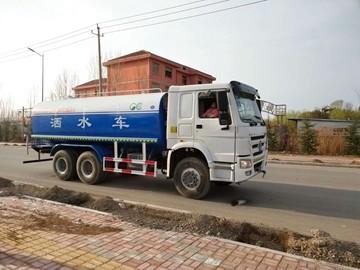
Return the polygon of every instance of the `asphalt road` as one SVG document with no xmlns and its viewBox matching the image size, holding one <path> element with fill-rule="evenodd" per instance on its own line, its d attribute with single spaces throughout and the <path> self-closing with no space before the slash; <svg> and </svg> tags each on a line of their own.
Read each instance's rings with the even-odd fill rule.
<svg viewBox="0 0 360 270">
<path fill-rule="evenodd" d="M 55 185 L 74 190 L 87 192 L 99 195 L 106 195 L 121 199 L 135 201 L 194 212 L 226 217 L 281 228 L 285 228 L 302 233 L 309 234 L 310 229 L 317 228 L 327 231 L 337 239 L 355 241 L 360 243 L 360 169 L 293 165 L 270 164 L 265 178 L 258 177 L 240 185 L 225 187 L 215 187 L 205 200 L 199 201 L 184 198 L 177 194 L 172 182 L 162 177 L 154 178 L 135 176 L 114 175 L 101 185 L 93 186 L 86 185 L 79 182 L 64 182 L 57 179 L 52 171 L 52 162 L 35 163 L 22 165 L 23 160 L 36 158 L 36 153 L 26 157 L 25 147 L 0 146 L 0 177 L 45 186 L 51 186 Z M 235 199 L 248 200 L 245 205 L 231 206 L 230 202 Z"/>
</svg>

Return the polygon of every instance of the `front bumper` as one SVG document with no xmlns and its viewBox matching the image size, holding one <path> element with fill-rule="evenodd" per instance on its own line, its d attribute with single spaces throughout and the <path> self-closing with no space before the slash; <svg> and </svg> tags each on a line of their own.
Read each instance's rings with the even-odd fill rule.
<svg viewBox="0 0 360 270">
<path fill-rule="evenodd" d="M 237 162 L 235 165 L 235 180 L 234 182 L 238 183 L 246 181 L 250 179 L 260 173 L 265 171 L 266 170 L 267 162 L 267 157 L 268 153 L 266 149 L 262 154 L 254 157 L 255 156 L 242 156 L 237 158 Z M 248 168 L 240 168 L 240 164 L 241 160 L 251 160 L 251 166 Z"/>
</svg>

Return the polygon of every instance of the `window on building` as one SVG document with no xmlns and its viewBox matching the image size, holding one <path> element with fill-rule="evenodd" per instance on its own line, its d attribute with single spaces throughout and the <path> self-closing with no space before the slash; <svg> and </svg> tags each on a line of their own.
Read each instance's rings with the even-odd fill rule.
<svg viewBox="0 0 360 270">
<path fill-rule="evenodd" d="M 155 75 L 159 75 L 160 71 L 160 64 L 158 63 L 153 62 L 152 65 L 152 74 Z"/>
<path fill-rule="evenodd" d="M 165 70 L 165 77 L 170 78 L 172 78 L 172 68 L 170 67 L 166 67 Z"/>
<path fill-rule="evenodd" d="M 202 81 L 200 80 L 199 79 L 198 84 L 202 84 Z"/>
<path fill-rule="evenodd" d="M 182 84 L 185 85 L 187 84 L 187 78 L 184 74 L 182 77 Z"/>
</svg>

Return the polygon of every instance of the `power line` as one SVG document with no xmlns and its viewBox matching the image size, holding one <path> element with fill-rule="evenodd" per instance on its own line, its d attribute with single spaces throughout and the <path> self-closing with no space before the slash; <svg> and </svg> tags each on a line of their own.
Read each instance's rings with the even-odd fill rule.
<svg viewBox="0 0 360 270">
<path fill-rule="evenodd" d="M 78 43 L 94 38 L 96 37 L 91 36 L 86 38 L 85 38 L 68 43 L 64 44 L 60 46 L 50 48 L 42 51 L 42 53 L 51 51 L 55 50 L 72 45 Z M 34 56 L 32 54 L 28 54 L 20 57 L 13 58 L 1 61 L 0 62 L 0 63 L 4 63 L 18 60 Z"/>
<path fill-rule="evenodd" d="M 222 0 L 216 2 L 199 6 L 186 9 L 174 12 L 172 12 L 155 16 L 140 19 L 113 25 L 106 26 L 100 27 L 102 28 L 106 28 L 113 27 L 121 25 L 130 24 L 137 22 L 144 21 L 156 18 L 170 15 L 184 12 L 201 8 L 214 5 L 225 2 L 232 1 L 230 0 Z M 56 43 L 75 37 L 79 36 L 86 33 L 90 33 L 86 30 L 79 33 L 76 33 L 79 31 L 72 31 L 77 34 L 70 35 L 62 35 L 67 37 L 60 39 L 40 45 L 36 46 L 32 45 L 29 46 L 37 48 L 45 47 L 52 44 Z M 135 16 L 141 16 L 139 15 L 132 15 L 134 16 L 129 16 L 124 18 L 129 18 Z M 207 1 L 205 0 L 199 0 L 202 1 Z M 185 6 L 183 5 L 185 4 L 181 5 L 179 6 Z M 196 1 L 194 2 L 198 2 L 200 1 Z M 40 42 L 42 43 L 46 42 L 44 41 L 45 42 Z"/>
<path fill-rule="evenodd" d="M 90 33 L 89 31 L 90 29 L 88 30 L 65 37 L 61 39 L 57 39 L 53 41 L 45 43 L 44 42 L 40 42 L 45 44 L 35 46 L 33 45 L 29 45 L 29 47 L 35 48 L 37 49 L 61 42 L 66 40 L 71 39 L 86 33 Z M 25 48 L 22 49 L 18 49 L 16 50 L 20 52 L 15 52 L 4 56 L 0 56 L 0 60 L 1 59 L 11 58 L 13 56 L 19 55 L 25 53 L 27 53 L 27 49 Z M 50 40 L 52 39 L 47 39 Z M 36 43 L 39 44 L 41 43 Z M 22 50 L 24 51 L 19 51 Z M 65 36 L 64 34 L 63 36 Z"/>
<path fill-rule="evenodd" d="M 107 20 L 99 22 L 99 24 L 105 24 L 110 22 L 122 20 L 137 17 L 147 15 L 154 13 L 155 13 L 172 9 L 185 6 L 190 5 L 201 2 L 207 1 L 209 0 L 196 0 L 198 1 L 194 1 L 182 4 L 169 7 L 155 10 L 150 11 L 136 14 L 124 17 L 119 17 L 121 18 Z"/>
<path fill-rule="evenodd" d="M 148 27 L 158 25 L 174 22 L 188 19 L 203 16 L 217 13 L 235 9 L 243 7 L 257 4 L 268 1 L 269 0 L 260 0 L 258 1 L 252 2 L 235 6 L 230 7 L 211 11 L 193 15 L 172 19 L 162 21 L 148 24 L 125 28 L 104 32 L 104 34 L 108 34 L 118 32 L 126 31 L 131 30 Z"/>
<path fill-rule="evenodd" d="M 41 46 L 39 45 L 53 40 L 56 40 L 81 31 L 82 30 L 86 29 L 90 30 L 89 28 L 95 25 L 96 24 L 93 24 L 91 25 L 77 29 L 73 31 L 63 34 L 38 42 L 31 44 L 27 47 L 31 47 L 36 48 L 45 46 L 46 45 Z M 0 58 L 7 57 L 16 54 L 22 53 L 22 51 L 26 51 L 26 47 L 21 48 L 15 49 L 14 50 L 6 52 L 0 54 Z M 77 34 L 79 35 L 83 33 L 85 33 L 85 31 L 82 32 Z M 70 38 L 76 35 L 72 35 Z M 61 39 L 64 40 L 66 39 Z"/>
<path fill-rule="evenodd" d="M 72 35 L 72 34 L 78 33 L 78 36 L 79 35 L 84 33 L 86 32 L 81 30 L 89 29 L 97 24 L 92 24 L 72 31 L 67 33 L 56 36 L 45 40 L 28 45 L 29 46 L 35 48 L 41 47 L 40 44 L 43 44 L 42 47 L 46 46 L 42 43 L 46 43 L 55 40 L 62 41 L 71 38 L 77 35 Z M 196 0 L 198 1 L 194 1 L 178 5 L 172 6 L 166 8 L 158 9 L 146 12 L 134 14 L 134 15 L 119 18 L 115 19 L 107 20 L 99 22 L 99 24 L 103 24 L 114 21 L 123 20 L 127 19 L 141 16 L 146 15 L 163 11 L 173 9 L 180 7 L 194 4 L 200 2 L 209 1 L 207 0 Z M 14 55 L 20 54 L 26 51 L 26 46 L 22 47 L 24 48 L 20 48 L 1 53 L 0 54 L 0 58 L 5 58 L 10 57 Z M 67 38 L 64 38 L 68 36 L 70 35 L 71 35 L 71 36 Z M 63 38 L 61 40 L 57 40 L 61 38 Z M 50 44 L 52 44 L 57 42 L 53 42 Z M 77 32 L 83 31 L 80 33 Z"/>
<path fill-rule="evenodd" d="M 38 48 L 36 49 L 40 48 L 45 47 L 49 45 L 61 42 L 72 38 L 77 37 L 81 35 L 87 33 L 87 34 L 91 33 L 89 31 L 91 29 L 75 34 L 71 35 L 67 37 L 53 41 L 46 43 L 42 45 L 39 45 L 34 48 Z"/>
<path fill-rule="evenodd" d="M 177 11 L 167 13 L 154 16 L 150 17 L 143 18 L 135 20 L 122 23 L 105 26 L 101 27 L 104 29 L 105 28 L 109 28 L 122 25 L 131 24 L 137 22 L 139 22 L 153 19 L 167 16 L 181 13 L 189 11 L 194 10 L 201 8 L 207 7 L 230 1 L 232 0 L 222 0 L 220 1 L 219 1 L 203 5 L 189 8 Z"/>
<path fill-rule="evenodd" d="M 94 38 L 96 37 L 91 36 L 86 38 L 85 38 L 72 42 L 59 46 L 44 50 L 42 51 L 45 52 L 52 51 L 58 49 L 72 45 L 78 43 Z"/>
<path fill-rule="evenodd" d="M 34 56 L 31 54 L 29 54 L 25 56 L 17 57 L 1 61 L 0 60 L 0 64 L 3 63 L 10 62 L 23 59 L 28 58 Z"/>
<path fill-rule="evenodd" d="M 34 47 L 43 47 L 38 45 L 46 42 L 51 41 L 55 39 L 57 39 L 73 34 L 81 31 L 83 32 L 79 33 L 78 34 L 78 35 L 88 32 L 90 29 L 91 28 L 95 26 L 97 24 L 92 24 L 85 27 L 83 27 L 73 31 L 51 38 L 48 39 L 40 42 L 35 43 L 29 46 Z M 81 30 L 84 30 L 87 29 L 87 31 L 83 31 Z M 75 35 L 71 35 L 73 36 Z"/>
<path fill-rule="evenodd" d="M 260 0 L 252 2 L 234 6 L 202 13 L 172 19 L 146 24 L 135 26 L 104 32 L 106 34 L 131 30 L 142 28 L 174 22 L 217 13 L 257 4 L 268 1 L 269 0 Z M 109 27 L 113 27 L 126 24 L 147 20 L 179 13 L 199 8 L 213 5 L 218 4 L 222 2 L 231 1 L 229 0 L 224 0 L 200 6 L 186 9 L 165 14 L 140 19 L 129 22 L 125 22 L 120 24 L 105 26 L 102 28 Z M 51 51 L 65 47 L 88 40 L 94 37 L 91 36 L 85 38 L 68 43 L 58 46 L 43 50 L 43 52 Z M 157 10 L 139 14 L 142 14 L 153 12 L 157 12 L 161 10 L 166 10 L 177 7 L 187 5 L 193 4 L 197 2 L 207 1 L 205 0 L 201 0 L 195 1 L 189 3 Z M 75 37 L 86 32 L 84 32 L 72 35 L 71 36 L 57 41 L 47 43 L 46 45 L 37 46 L 37 48 L 41 47 L 45 47 L 49 45 Z M 32 55 L 24 55 L 24 56 L 8 59 L 9 60 L 0 61 L 0 63 L 8 62 L 18 60 L 24 58 L 30 57 Z M 57 38 L 68 35 L 71 33 L 75 33 L 81 31 L 78 29 L 63 35 L 57 37 Z M 26 53 L 25 47 L 23 52 L 16 53 L 12 55 L 22 54 Z M 123 18 L 128 18 L 137 16 L 141 16 L 138 14 L 130 16 Z M 36 44 L 44 43 L 46 41 L 35 43 Z M 1 58 L 8 58 L 11 56 L 0 57 Z M 107 20 L 110 21 L 119 20 L 118 18 L 113 20 Z M 45 41 L 51 40 L 50 38 Z M 16 49 L 18 50 L 22 50 L 24 49 Z"/>
</svg>

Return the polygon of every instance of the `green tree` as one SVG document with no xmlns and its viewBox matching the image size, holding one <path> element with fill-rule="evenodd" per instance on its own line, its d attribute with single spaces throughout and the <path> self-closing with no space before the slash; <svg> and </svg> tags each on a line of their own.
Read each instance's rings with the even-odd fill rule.
<svg viewBox="0 0 360 270">
<path fill-rule="evenodd" d="M 358 132 L 359 127 L 360 129 L 360 125 L 359 121 L 354 121 L 352 125 L 347 129 L 346 142 L 346 148 L 345 150 L 347 154 L 358 155 L 360 155 L 360 135 Z"/>
<path fill-rule="evenodd" d="M 268 125 L 267 129 L 268 145 L 270 151 L 277 151 L 278 149 L 278 141 L 276 133 L 276 128 L 274 126 Z"/>
<path fill-rule="evenodd" d="M 300 136 L 302 145 L 302 151 L 307 154 L 312 154 L 316 152 L 317 142 L 317 134 L 316 130 L 313 129 L 313 125 L 307 120 L 306 120 L 302 123 L 305 125 L 301 128 L 301 132 Z"/>
</svg>

